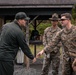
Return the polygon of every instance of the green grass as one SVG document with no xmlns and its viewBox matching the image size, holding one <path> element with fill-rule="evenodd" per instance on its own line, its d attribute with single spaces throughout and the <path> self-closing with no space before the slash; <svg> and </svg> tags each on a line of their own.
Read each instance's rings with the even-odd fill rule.
<svg viewBox="0 0 76 75">
<path fill-rule="evenodd" d="M 44 47 L 43 45 L 36 45 L 36 54 L 41 51 Z M 30 48 L 33 55 L 34 55 L 34 45 L 29 45 Z M 60 48 L 60 52 L 61 54 L 60 59 L 62 56 L 62 48 Z M 43 55 L 39 57 L 42 58 L 43 58 L 43 56 Z"/>
</svg>

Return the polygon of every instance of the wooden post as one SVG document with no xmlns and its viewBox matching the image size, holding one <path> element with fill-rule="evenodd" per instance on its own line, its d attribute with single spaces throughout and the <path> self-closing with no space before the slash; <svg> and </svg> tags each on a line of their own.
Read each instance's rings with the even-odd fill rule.
<svg viewBox="0 0 76 75">
<path fill-rule="evenodd" d="M 29 23 L 29 21 L 27 22 L 26 29 L 26 42 L 28 46 L 29 44 L 29 25 L 30 24 L 39 16 L 37 16 Z M 29 59 L 25 54 L 24 57 L 24 64 L 26 64 L 27 69 L 28 69 L 30 65 L 29 63 Z"/>
<path fill-rule="evenodd" d="M 0 30 L 1 28 L 4 23 L 4 19 L 0 17 Z"/>
<path fill-rule="evenodd" d="M 29 47 L 29 24 L 28 26 L 29 20 L 26 26 L 26 42 Z M 25 54 L 24 57 L 24 62 L 26 65 L 27 69 L 29 69 L 30 64 L 29 63 L 29 59 Z"/>
<path fill-rule="evenodd" d="M 34 54 L 36 57 L 36 43 L 34 45 Z M 34 20 L 34 30 L 36 30 L 36 20 Z M 36 39 L 34 40 L 36 41 Z"/>
</svg>

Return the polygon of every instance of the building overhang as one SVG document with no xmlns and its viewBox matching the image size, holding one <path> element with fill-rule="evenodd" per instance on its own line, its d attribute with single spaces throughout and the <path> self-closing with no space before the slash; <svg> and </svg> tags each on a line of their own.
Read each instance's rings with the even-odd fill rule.
<svg viewBox="0 0 76 75">
<path fill-rule="evenodd" d="M 73 8 L 75 6 L 73 5 L 68 5 L 64 4 L 66 5 L 0 5 L 0 8 Z"/>
</svg>

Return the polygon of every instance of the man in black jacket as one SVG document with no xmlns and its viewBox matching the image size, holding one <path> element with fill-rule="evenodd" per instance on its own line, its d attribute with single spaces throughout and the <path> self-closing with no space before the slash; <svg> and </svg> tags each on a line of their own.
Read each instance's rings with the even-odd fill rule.
<svg viewBox="0 0 76 75">
<path fill-rule="evenodd" d="M 23 29 L 21 27 L 26 25 L 26 22 L 31 18 L 27 17 L 27 15 L 23 12 L 18 12 L 15 16 L 15 20 L 13 22 L 9 23 L 7 23 L 4 25 L 3 26 L 0 39 L 0 75 L 13 75 L 14 70 L 14 66 L 13 62 L 16 56 L 20 46 L 22 50 L 27 57 L 33 60 L 34 63 L 36 60 L 36 59 L 32 54 L 27 44 L 26 43 L 24 34 L 21 29 Z"/>
</svg>

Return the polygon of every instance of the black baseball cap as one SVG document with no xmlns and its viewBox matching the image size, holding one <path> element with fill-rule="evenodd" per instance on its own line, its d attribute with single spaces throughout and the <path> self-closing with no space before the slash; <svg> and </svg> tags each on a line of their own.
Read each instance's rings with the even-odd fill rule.
<svg viewBox="0 0 76 75">
<path fill-rule="evenodd" d="M 17 20 L 21 19 L 30 20 L 29 16 L 28 18 L 25 12 L 18 12 L 15 16 L 16 21 Z"/>
</svg>

